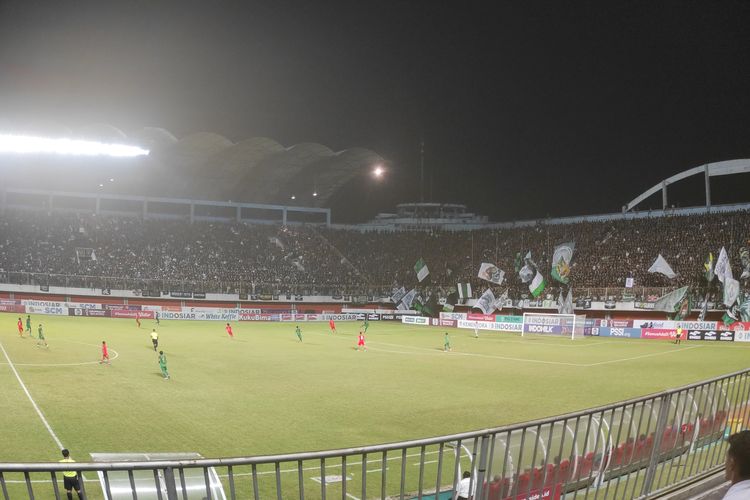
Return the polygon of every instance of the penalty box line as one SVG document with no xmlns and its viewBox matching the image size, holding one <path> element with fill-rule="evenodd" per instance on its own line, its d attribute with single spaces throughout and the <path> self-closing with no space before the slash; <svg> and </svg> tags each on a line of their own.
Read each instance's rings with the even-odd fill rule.
<svg viewBox="0 0 750 500">
<path fill-rule="evenodd" d="M 0 349 L 3 353 L 6 360 L 21 387 L 41 420 L 50 435 L 60 450 L 65 448 L 61 441 L 51 427 L 45 416 L 31 395 L 12 361 L 2 343 L 0 341 Z"/>
</svg>

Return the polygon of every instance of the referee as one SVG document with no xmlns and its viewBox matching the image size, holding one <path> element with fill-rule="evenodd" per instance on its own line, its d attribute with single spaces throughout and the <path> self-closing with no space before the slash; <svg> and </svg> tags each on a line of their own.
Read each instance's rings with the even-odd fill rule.
<svg viewBox="0 0 750 500">
<path fill-rule="evenodd" d="M 68 500 L 73 500 L 72 490 L 75 489 L 79 499 L 83 499 L 79 482 L 76 471 L 63 471 L 64 485 Z M 63 448 L 62 453 L 64 458 L 58 462 L 71 463 L 76 462 L 70 457 L 69 450 Z"/>
</svg>

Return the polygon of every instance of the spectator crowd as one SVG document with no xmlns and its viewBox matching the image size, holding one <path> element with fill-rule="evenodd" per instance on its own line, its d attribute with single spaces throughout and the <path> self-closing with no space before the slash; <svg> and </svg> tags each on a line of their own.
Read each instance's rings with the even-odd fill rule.
<svg viewBox="0 0 750 500">
<path fill-rule="evenodd" d="M 286 291 L 303 294 L 332 288 L 344 291 L 356 288 L 365 293 L 383 293 L 395 286 L 415 286 L 417 282 L 413 266 L 421 257 L 431 270 L 427 284 L 449 287 L 469 281 L 476 291 L 488 285 L 476 277 L 481 262 L 494 263 L 505 272 L 505 283 L 515 295 L 528 291 L 515 274 L 516 255 L 529 252 L 549 282 L 551 261 L 555 246 L 566 241 L 576 243 L 569 281 L 573 287 L 624 287 L 626 278 L 631 277 L 637 287 L 671 287 L 701 284 L 704 260 L 711 251 L 716 258 L 721 247 L 726 247 L 733 267 L 740 273 L 740 249 L 748 246 L 750 235 L 750 215 L 740 212 L 611 220 L 552 225 L 542 221 L 533 226 L 465 231 L 435 230 L 378 232 L 352 228 L 347 229 L 212 222 L 189 222 L 182 220 L 146 220 L 130 217 L 73 215 L 75 214 L 8 211 L 0 217 L 0 280 L 19 275 L 68 276 L 68 284 L 117 288 L 109 283 L 142 281 L 185 282 L 208 291 L 236 290 L 241 282 L 247 291 Z M 675 279 L 646 272 L 659 253 L 667 260 L 677 274 Z"/>
</svg>

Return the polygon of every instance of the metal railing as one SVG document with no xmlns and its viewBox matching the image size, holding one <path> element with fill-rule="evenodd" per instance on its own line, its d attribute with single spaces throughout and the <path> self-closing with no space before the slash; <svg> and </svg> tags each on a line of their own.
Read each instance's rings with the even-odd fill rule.
<svg viewBox="0 0 750 500">
<path fill-rule="evenodd" d="M 483 430 L 389 444 L 325 451 L 235 458 L 87 463 L 0 463 L 0 485 L 4 498 L 61 498 L 58 482 L 63 471 L 76 471 L 86 498 L 126 499 L 256 499 L 328 498 L 357 499 L 455 498 L 459 489 L 470 490 L 473 500 L 524 499 L 596 499 L 649 498 L 722 469 L 726 450 L 725 436 L 746 426 L 750 415 L 750 369 L 664 392 L 551 418 Z"/>
</svg>

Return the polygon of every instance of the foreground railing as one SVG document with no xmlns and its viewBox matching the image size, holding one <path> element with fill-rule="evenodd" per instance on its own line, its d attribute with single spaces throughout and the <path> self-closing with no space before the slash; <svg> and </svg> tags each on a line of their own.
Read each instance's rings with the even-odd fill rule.
<svg viewBox="0 0 750 500">
<path fill-rule="evenodd" d="M 4 498 L 62 498 L 60 482 L 63 470 L 76 471 L 86 498 L 126 499 L 256 499 L 329 498 L 356 499 L 375 498 L 453 499 L 461 487 L 473 493 L 474 500 L 525 499 L 594 499 L 647 498 L 721 469 L 726 449 L 725 436 L 746 426 L 749 418 L 750 369 L 668 391 L 570 414 L 508 426 L 390 444 L 316 452 L 236 458 L 184 460 L 118 461 L 67 464 L 51 463 L 0 463 L 0 485 Z M 440 409 L 424 418 L 437 418 Z"/>
</svg>

